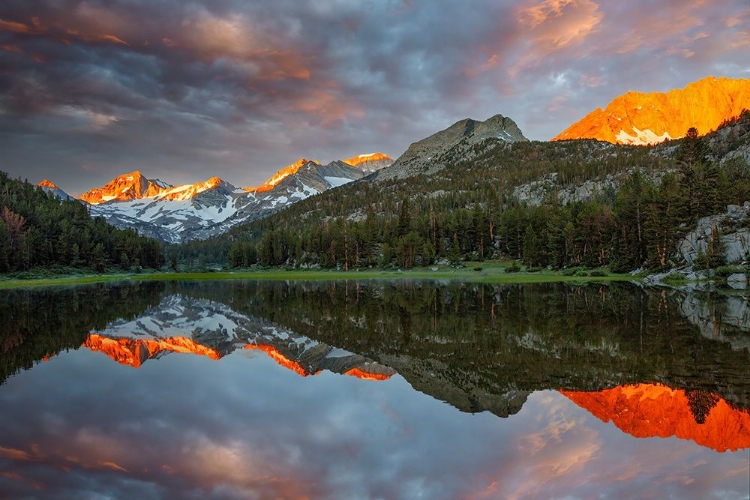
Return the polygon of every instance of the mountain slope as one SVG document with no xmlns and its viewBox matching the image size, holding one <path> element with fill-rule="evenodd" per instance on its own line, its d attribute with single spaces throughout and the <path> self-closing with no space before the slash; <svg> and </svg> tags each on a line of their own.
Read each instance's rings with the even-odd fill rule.
<svg viewBox="0 0 750 500">
<path fill-rule="evenodd" d="M 735 79 L 708 77 L 692 83 L 681 89 L 675 89 L 665 93 L 657 92 L 651 93 L 629 92 L 614 99 L 604 110 L 598 108 L 554 138 L 553 141 L 588 138 L 619 144 L 651 144 L 683 137 L 690 127 L 695 127 L 702 136 L 718 128 L 722 123 L 737 116 L 745 109 L 750 109 L 750 79 Z"/>
</svg>

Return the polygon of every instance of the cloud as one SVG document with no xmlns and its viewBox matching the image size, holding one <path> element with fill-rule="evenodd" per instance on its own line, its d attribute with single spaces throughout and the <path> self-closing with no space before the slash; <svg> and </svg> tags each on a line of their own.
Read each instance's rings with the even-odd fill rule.
<svg viewBox="0 0 750 500">
<path fill-rule="evenodd" d="M 172 183 L 195 182 L 217 174 L 237 185 L 255 185 L 303 155 L 327 161 L 379 150 L 396 157 L 412 143 L 465 117 L 484 119 L 499 112 L 514 119 L 529 138 L 548 139 L 591 110 L 627 90 L 666 91 L 715 72 L 742 77 L 750 66 L 746 49 L 750 10 L 742 0 L 717 0 L 713 2 L 597 2 L 593 0 L 521 0 L 513 2 L 477 1 L 468 6 L 445 0 L 431 2 L 255 1 L 115 0 L 107 3 L 70 0 L 6 1 L 0 3 L 0 146 L 8 158 L 3 167 L 36 181 L 64 170 L 65 179 L 53 179 L 69 192 L 82 192 L 125 171 L 139 170 Z M 550 84 L 558 74 L 566 77 L 563 86 Z"/>
</svg>

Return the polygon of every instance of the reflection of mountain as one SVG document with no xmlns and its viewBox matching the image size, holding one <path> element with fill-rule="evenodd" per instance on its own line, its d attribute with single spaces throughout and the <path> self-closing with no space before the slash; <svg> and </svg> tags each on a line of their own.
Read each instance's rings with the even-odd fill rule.
<svg viewBox="0 0 750 500">
<path fill-rule="evenodd" d="M 356 354 L 329 346 L 279 328 L 272 323 L 238 314 L 224 304 L 204 299 L 197 299 L 180 295 L 170 295 L 163 298 L 160 304 L 132 320 L 115 320 L 99 333 L 91 333 L 82 346 L 103 353 L 119 363 L 138 368 L 148 359 L 156 359 L 168 353 L 192 353 L 216 360 L 239 348 L 261 350 L 279 364 L 303 376 L 313 375 L 325 370 L 369 380 L 386 380 L 396 372 Z"/>
<path fill-rule="evenodd" d="M 93 351 L 102 352 L 117 362 L 139 368 L 143 362 L 169 352 L 189 353 L 206 356 L 212 359 L 220 359 L 221 355 L 217 351 L 201 345 L 190 339 L 182 337 L 175 337 L 164 339 L 149 339 L 111 338 L 95 334 L 91 334 L 82 345 Z"/>
<path fill-rule="evenodd" d="M 29 369 L 37 362 L 51 358 L 60 351 L 79 347 L 92 329 L 100 328 L 117 318 L 132 317 L 158 301 L 165 287 L 164 283 L 153 282 L 129 284 L 125 287 L 101 284 L 82 287 L 71 287 L 7 290 L 0 291 L 0 373 L 0 384 L 21 369 Z"/>
<path fill-rule="evenodd" d="M 691 440 L 702 446 L 709 447 L 721 452 L 746 448 L 750 448 L 750 414 L 745 410 L 734 409 L 723 399 L 715 395 L 701 391 L 688 391 L 671 389 L 665 386 L 649 384 L 638 384 L 621 386 L 596 392 L 559 391 L 565 396 L 604 422 L 610 421 L 623 431 L 636 437 L 675 437 Z"/>
</svg>

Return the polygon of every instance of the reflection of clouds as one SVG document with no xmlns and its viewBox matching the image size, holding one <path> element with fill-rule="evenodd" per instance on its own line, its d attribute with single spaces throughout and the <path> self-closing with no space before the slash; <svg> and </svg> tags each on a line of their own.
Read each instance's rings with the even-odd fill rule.
<svg viewBox="0 0 750 500">
<path fill-rule="evenodd" d="M 719 489 L 744 493 L 743 457 L 729 454 L 718 455 L 677 440 L 635 440 L 583 412 L 571 402 L 554 392 L 534 393 L 519 414 L 503 420 L 488 413 L 474 415 L 461 413 L 448 405 L 416 392 L 398 375 L 385 382 L 372 383 L 326 372 L 306 379 L 280 367 L 263 355 L 249 359 L 244 351 L 217 361 L 195 356 L 169 355 L 135 370 L 83 350 L 61 355 L 9 380 L 0 390 L 0 425 L 13 431 L 0 437 L 0 489 L 14 496 L 40 496 L 34 488 L 44 488 L 43 498 L 80 498 L 94 492 L 116 498 L 393 498 L 478 499 L 588 497 L 633 498 L 633 494 L 653 490 L 656 497 L 702 498 Z M 53 427 L 45 424 L 55 415 Z"/>
</svg>

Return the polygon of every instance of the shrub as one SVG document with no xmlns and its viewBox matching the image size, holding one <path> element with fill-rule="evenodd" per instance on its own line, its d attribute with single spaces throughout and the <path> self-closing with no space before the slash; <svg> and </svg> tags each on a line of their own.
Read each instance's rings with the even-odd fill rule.
<svg viewBox="0 0 750 500">
<path fill-rule="evenodd" d="M 733 274 L 738 273 L 745 273 L 746 271 L 745 267 L 735 266 L 718 266 L 715 271 L 717 276 L 725 278 Z"/>
<path fill-rule="evenodd" d="M 521 268 L 518 264 L 514 262 L 513 264 L 505 268 L 504 271 L 507 273 L 513 273 L 520 272 Z"/>
</svg>

